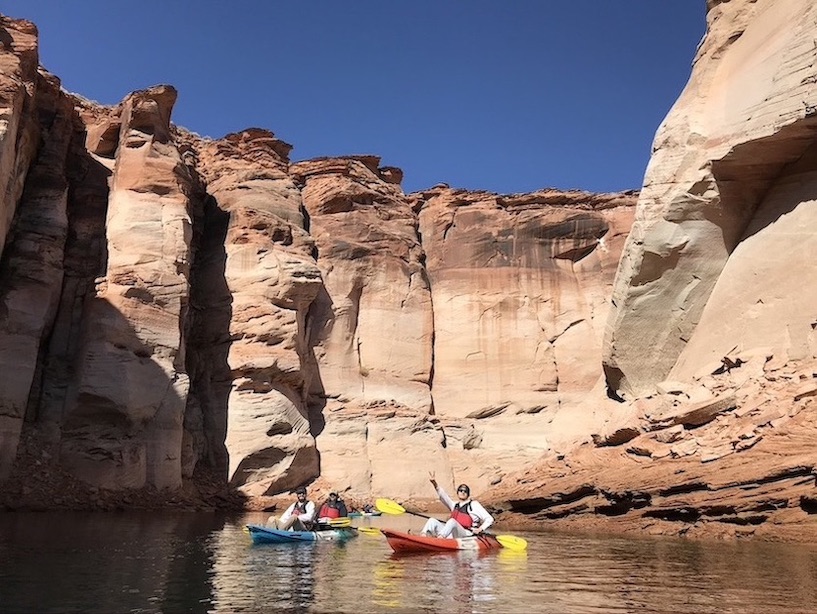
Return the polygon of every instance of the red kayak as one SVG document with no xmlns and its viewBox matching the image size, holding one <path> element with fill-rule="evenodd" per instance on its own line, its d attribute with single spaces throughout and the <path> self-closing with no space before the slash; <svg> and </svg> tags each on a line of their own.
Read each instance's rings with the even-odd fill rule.
<svg viewBox="0 0 817 614">
<path fill-rule="evenodd" d="M 467 550 L 476 551 L 487 551 L 502 548 L 502 546 L 495 537 L 486 535 L 461 538 L 450 538 L 428 537 L 384 529 L 380 529 L 392 549 L 396 552 L 433 552 Z"/>
</svg>

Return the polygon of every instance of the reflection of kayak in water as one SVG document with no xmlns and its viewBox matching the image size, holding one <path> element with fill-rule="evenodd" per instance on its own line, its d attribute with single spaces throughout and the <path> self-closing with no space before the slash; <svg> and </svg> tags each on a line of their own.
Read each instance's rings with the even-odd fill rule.
<svg viewBox="0 0 817 614">
<path fill-rule="evenodd" d="M 357 535 L 357 531 L 349 528 L 339 528 L 317 531 L 294 531 L 274 529 L 265 527 L 258 525 L 246 525 L 254 544 L 285 543 L 310 542 L 328 540 L 343 540 L 348 539 Z"/>
<path fill-rule="evenodd" d="M 392 549 L 396 552 L 435 552 L 465 550 L 478 551 L 487 551 L 503 548 L 495 537 L 486 535 L 465 537 L 466 538 L 450 538 L 428 537 L 384 529 L 380 529 Z"/>
<path fill-rule="evenodd" d="M 372 512 L 352 512 L 348 514 L 348 517 L 354 518 L 357 517 L 365 517 L 380 516 L 382 513 L 378 511 Z"/>
</svg>

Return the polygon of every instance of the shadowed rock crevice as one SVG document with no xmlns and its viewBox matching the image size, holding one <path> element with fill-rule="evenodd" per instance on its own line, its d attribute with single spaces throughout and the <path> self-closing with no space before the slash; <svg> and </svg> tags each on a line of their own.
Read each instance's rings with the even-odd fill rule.
<svg viewBox="0 0 817 614">
<path fill-rule="evenodd" d="M 691 483 L 677 484 L 664 489 L 659 490 L 658 494 L 662 497 L 667 497 L 676 495 L 710 490 L 710 487 L 706 483 L 698 482 L 693 482 Z"/>
<path fill-rule="evenodd" d="M 812 497 L 802 496 L 799 501 L 799 505 L 802 510 L 808 514 L 811 515 L 817 514 L 817 497 Z"/>
<path fill-rule="evenodd" d="M 225 245 L 229 217 L 203 189 L 194 196 L 198 213 L 194 218 L 192 247 L 193 263 L 191 270 L 190 299 L 186 325 L 186 367 L 191 383 L 184 419 L 183 463 L 185 475 L 191 477 L 198 462 L 203 461 L 227 479 L 228 459 L 225 445 L 227 426 L 228 401 L 232 378 L 227 360 L 231 342 L 229 328 L 232 311 L 232 297 L 225 279 L 226 252 Z"/>
<path fill-rule="evenodd" d="M 783 203 L 784 211 L 759 211 L 758 208 L 774 185 L 789 174 L 815 168 L 813 151 L 817 142 L 817 114 L 793 122 L 772 135 L 735 146 L 726 156 L 711 163 L 712 175 L 717 185 L 719 196 L 719 208 L 706 209 L 712 221 L 721 225 L 724 231 L 724 241 L 730 254 L 738 243 L 772 223 L 793 204 Z M 723 219 L 740 219 L 744 224 L 723 224 Z"/>
<path fill-rule="evenodd" d="M 68 233 L 68 182 L 66 178 L 66 159 L 71 145 L 74 115 L 70 101 L 61 95 L 58 82 L 51 76 L 38 75 L 35 104 L 28 112 L 36 116 L 41 124 L 28 118 L 21 123 L 29 127 L 18 136 L 20 150 L 17 156 L 9 155 L 19 166 L 31 162 L 31 168 L 18 167 L 10 183 L 20 185 L 20 194 L 15 188 L 5 191 L 6 198 L 20 198 L 13 208 L 7 203 L 7 211 L 14 211 L 9 232 L 0 242 L 5 244 L 0 261 L 0 368 L 3 384 L 0 388 L 0 480 L 7 478 L 11 471 L 24 421 L 33 422 L 40 418 L 39 402 L 42 391 L 45 357 L 59 304 L 65 266 L 65 245 Z M 27 151 L 27 140 L 36 144 L 36 150 Z"/>
<path fill-rule="evenodd" d="M 603 491 L 602 493 L 609 502 L 607 505 L 598 505 L 594 508 L 596 513 L 607 516 L 618 516 L 626 514 L 633 510 L 643 508 L 651 505 L 652 498 L 648 493 L 638 492 L 628 492 L 620 493 Z"/>
<path fill-rule="evenodd" d="M 68 233 L 65 249 L 64 272 L 59 304 L 43 365 L 42 388 L 37 411 L 42 423 L 53 426 L 47 428 L 55 444 L 59 442 L 59 427 L 63 422 L 68 398 L 74 395 L 83 322 L 83 312 L 87 301 L 96 293 L 96 279 L 103 274 L 107 263 L 107 247 L 104 236 L 108 199 L 108 183 L 112 169 L 99 161 L 85 149 L 84 144 L 87 135 L 85 127 L 77 117 L 75 121 L 71 147 L 66 168 L 69 182 L 68 203 Z"/>
<path fill-rule="evenodd" d="M 649 510 L 642 515 L 646 518 L 654 518 L 671 522 L 693 523 L 699 520 L 701 516 L 700 511 L 694 508 L 688 507 L 680 507 L 676 508 Z"/>
</svg>

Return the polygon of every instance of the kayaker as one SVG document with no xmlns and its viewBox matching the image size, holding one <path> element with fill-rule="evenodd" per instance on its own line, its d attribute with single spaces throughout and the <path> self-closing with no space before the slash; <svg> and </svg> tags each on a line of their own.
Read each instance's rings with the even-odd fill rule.
<svg viewBox="0 0 817 614">
<path fill-rule="evenodd" d="M 452 512 L 446 523 L 431 517 L 422 529 L 422 535 L 448 538 L 450 537 L 459 538 L 482 534 L 493 524 L 494 519 L 480 503 L 470 498 L 470 487 L 465 484 L 460 484 L 457 488 L 457 503 L 452 500 L 442 487 L 437 484 L 434 472 L 429 472 L 429 479 L 436 491 L 441 502 Z"/>
<path fill-rule="evenodd" d="M 329 522 L 329 520 L 348 516 L 347 508 L 344 501 L 339 496 L 337 492 L 330 492 L 328 500 L 322 505 L 318 514 L 318 519 L 319 523 Z"/>
<path fill-rule="evenodd" d="M 307 492 L 305 487 L 298 487 L 295 492 L 298 499 L 289 506 L 279 519 L 274 518 L 270 518 L 267 524 L 282 530 L 291 530 L 304 531 L 311 530 L 313 520 L 315 513 L 315 504 L 311 501 L 307 501 Z"/>
</svg>

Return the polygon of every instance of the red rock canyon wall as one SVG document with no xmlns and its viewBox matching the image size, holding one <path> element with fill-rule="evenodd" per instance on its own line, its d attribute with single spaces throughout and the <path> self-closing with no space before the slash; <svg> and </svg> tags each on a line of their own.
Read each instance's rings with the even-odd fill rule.
<svg viewBox="0 0 817 614">
<path fill-rule="evenodd" d="M 103 107 L 61 90 L 57 79 L 38 65 L 36 28 L 24 21 L 1 17 L 0 86 L 0 477 L 16 488 L 5 500 L 21 500 L 32 471 L 68 474 L 97 490 L 148 489 L 180 492 L 205 472 L 249 498 L 284 493 L 298 484 L 343 490 L 349 498 L 394 497 L 420 505 L 429 502 L 428 469 L 444 482 L 467 481 L 505 520 L 658 533 L 803 538 L 815 510 L 812 399 L 817 395 L 817 319 L 813 310 L 815 177 L 817 11 L 808 0 L 707 1 L 707 32 L 693 61 L 691 79 L 657 133 L 642 193 L 603 194 L 550 190 L 507 196 L 436 186 L 412 195 L 401 191 L 402 172 L 369 155 L 290 162 L 290 146 L 258 127 L 216 139 L 202 138 L 172 123 L 175 89 L 163 85 L 132 93 L 115 107 Z"/>
</svg>

